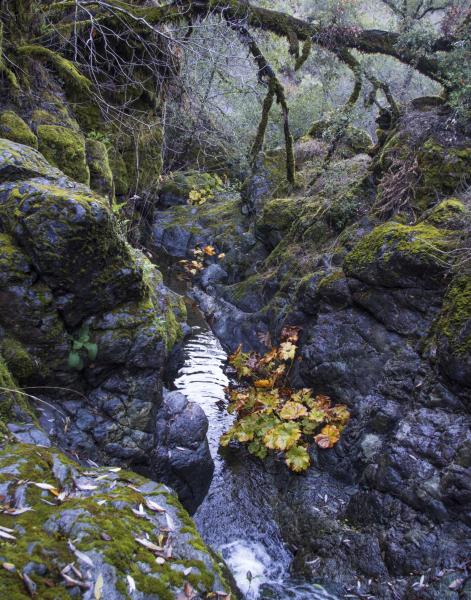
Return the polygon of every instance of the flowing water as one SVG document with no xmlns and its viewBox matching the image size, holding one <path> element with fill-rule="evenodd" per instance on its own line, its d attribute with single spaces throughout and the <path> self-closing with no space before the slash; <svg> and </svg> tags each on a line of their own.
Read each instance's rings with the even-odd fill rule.
<svg viewBox="0 0 471 600">
<path fill-rule="evenodd" d="M 234 417 L 227 412 L 227 400 L 225 389 L 229 382 L 224 370 L 228 356 L 194 304 L 188 303 L 188 321 L 192 328 L 192 334 L 186 341 L 183 349 L 184 361 L 173 384 L 192 401 L 198 403 L 206 413 L 209 422 L 208 439 L 215 466 L 214 476 L 207 496 L 193 517 L 204 540 L 223 556 L 246 600 L 276 599 L 315 600 L 335 598 L 320 587 L 293 579 L 289 572 L 292 556 L 284 543 L 273 515 L 271 501 L 274 491 L 269 476 L 258 461 L 248 460 L 240 461 L 233 455 L 229 453 L 223 458 L 219 451 L 219 438 L 231 425 Z M 184 290 L 182 283 L 172 277 L 173 269 L 171 264 L 162 269 L 162 261 L 158 260 L 159 267 L 163 270 L 167 285 L 180 293 Z"/>
</svg>

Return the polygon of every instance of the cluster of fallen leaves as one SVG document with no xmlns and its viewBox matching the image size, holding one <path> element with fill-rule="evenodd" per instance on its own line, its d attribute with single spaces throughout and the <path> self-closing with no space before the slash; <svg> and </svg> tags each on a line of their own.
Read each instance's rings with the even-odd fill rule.
<svg viewBox="0 0 471 600">
<path fill-rule="evenodd" d="M 270 450 L 283 453 L 286 464 L 293 472 L 302 472 L 310 466 L 309 446 L 315 442 L 322 449 L 332 448 L 338 441 L 342 432 L 351 415 L 345 405 L 333 406 L 330 398 L 324 395 L 314 395 L 311 389 L 294 390 L 287 386 L 288 375 L 295 359 L 300 331 L 299 327 L 290 326 L 283 329 L 279 347 L 272 347 L 264 356 L 254 353 L 243 353 L 241 347 L 228 359 L 237 374 L 240 384 L 229 389 L 231 401 L 228 410 L 237 414 L 237 420 L 230 430 L 221 437 L 220 444 L 224 447 L 234 440 L 248 445 L 248 450 L 261 459 L 265 458 Z"/>
<path fill-rule="evenodd" d="M 135 507 L 129 507 L 133 514 L 146 520 L 154 513 L 161 514 L 165 519 L 158 531 L 152 538 L 146 531 L 133 537 L 137 547 L 141 546 L 153 554 L 157 565 L 162 565 L 174 559 L 173 553 L 175 524 L 165 508 L 151 498 L 143 496 L 143 501 Z M 94 573 L 94 564 L 90 556 L 75 547 L 73 541 L 69 539 L 67 543 L 70 552 L 75 556 L 75 560 L 65 565 L 60 572 L 62 583 L 67 588 L 76 588 L 91 591 L 93 600 L 105 600 L 103 592 L 104 582 L 103 575 Z M 74 481 L 72 489 L 60 490 L 50 483 L 25 480 L 18 480 L 17 485 L 33 486 L 49 493 L 49 497 L 41 497 L 40 501 L 53 506 L 57 506 L 77 496 L 77 492 L 92 492 L 100 489 L 100 497 L 95 502 L 100 506 L 109 502 L 102 497 L 103 487 L 90 482 L 79 477 Z M 107 479 L 107 490 L 110 496 L 109 500 L 113 500 L 113 491 L 118 484 L 122 484 L 138 493 L 142 493 L 133 484 L 117 475 L 121 471 L 121 467 L 109 467 L 104 471 L 82 471 L 81 476 L 91 477 L 97 482 Z M 27 592 L 33 598 L 37 597 L 36 584 L 26 572 L 21 572 L 13 563 L 3 562 L 1 565 L 3 569 L 20 577 Z M 20 508 L 5 504 L 0 506 L 0 513 L 14 517 L 35 509 L 27 505 Z M 189 581 L 186 581 L 180 593 L 177 593 L 176 600 L 189 600 L 200 597 Z M 13 544 L 23 528 L 16 529 L 0 526 L 0 542 L 3 540 Z M 232 595 L 222 592 L 209 592 L 206 597 L 213 600 L 229 600 Z M 137 590 L 136 582 L 129 573 L 126 577 L 127 588 L 131 598 Z M 53 588 L 58 584 L 47 577 L 42 579 L 45 586 Z M 112 542 L 112 537 L 103 530 L 100 534 L 102 540 Z M 182 571 L 186 579 L 192 572 L 193 567 L 187 567 Z"/>
<path fill-rule="evenodd" d="M 210 245 L 203 246 L 197 246 L 192 252 L 194 258 L 190 260 L 184 260 L 178 261 L 183 268 L 185 273 L 191 277 L 194 277 L 208 266 L 208 261 L 216 259 L 220 260 L 224 259 L 225 255 L 224 253 L 217 254 L 216 249 Z"/>
</svg>

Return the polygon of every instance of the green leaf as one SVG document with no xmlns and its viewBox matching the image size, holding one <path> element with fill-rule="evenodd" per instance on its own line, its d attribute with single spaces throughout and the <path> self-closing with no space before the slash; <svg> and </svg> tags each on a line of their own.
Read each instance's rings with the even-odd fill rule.
<svg viewBox="0 0 471 600">
<path fill-rule="evenodd" d="M 308 451 L 302 446 L 293 446 L 285 453 L 285 461 L 287 465 L 292 471 L 296 472 L 300 472 L 304 471 L 309 467 L 310 463 L 310 457 Z"/>
<path fill-rule="evenodd" d="M 282 423 L 267 432 L 264 437 L 265 445 L 269 448 L 275 450 L 286 450 L 293 446 L 301 436 L 301 429 L 294 423 Z"/>
<path fill-rule="evenodd" d="M 73 369 L 80 370 L 83 368 L 83 362 L 78 352 L 71 351 L 69 354 L 68 363 L 69 367 Z"/>
<path fill-rule="evenodd" d="M 267 456 L 268 452 L 266 447 L 259 441 L 255 440 L 249 444 L 248 447 L 248 451 L 252 454 L 263 460 Z"/>
<path fill-rule="evenodd" d="M 88 353 L 88 357 L 90 361 L 94 361 L 96 359 L 98 352 L 98 347 L 96 343 L 88 343 L 87 342 L 86 347 Z"/>
<path fill-rule="evenodd" d="M 75 351 L 81 350 L 84 346 L 85 345 L 81 342 L 77 340 L 74 340 L 72 346 L 73 350 L 77 350 Z"/>
</svg>

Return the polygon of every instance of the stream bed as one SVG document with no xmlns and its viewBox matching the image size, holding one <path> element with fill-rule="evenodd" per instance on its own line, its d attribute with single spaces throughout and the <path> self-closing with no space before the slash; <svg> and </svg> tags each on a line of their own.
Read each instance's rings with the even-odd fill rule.
<svg viewBox="0 0 471 600">
<path fill-rule="evenodd" d="M 307 583 L 290 577 L 292 555 L 284 543 L 272 511 L 273 494 L 277 494 L 270 477 L 259 461 L 249 459 L 241 461 L 229 452 L 223 457 L 219 451 L 219 438 L 231 425 L 234 417 L 227 412 L 227 398 L 225 390 L 229 382 L 225 370 L 227 355 L 194 303 L 187 299 L 188 324 L 192 327 L 192 334 L 186 339 L 183 349 L 183 361 L 173 385 L 191 401 L 200 404 L 209 420 L 208 440 L 215 467 L 214 475 L 208 494 L 194 516 L 196 524 L 204 540 L 223 556 L 246 600 L 274 599 L 279 600 L 306 600 L 337 599 L 320 586 Z M 174 277 L 173 264 L 163 266 L 159 259 L 159 268 L 163 271 L 166 284 L 180 294 L 185 292 L 185 285 Z"/>
</svg>

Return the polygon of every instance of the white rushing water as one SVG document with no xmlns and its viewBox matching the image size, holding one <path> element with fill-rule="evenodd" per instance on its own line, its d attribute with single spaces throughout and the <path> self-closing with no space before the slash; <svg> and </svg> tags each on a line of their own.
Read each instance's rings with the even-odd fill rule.
<svg viewBox="0 0 471 600">
<path fill-rule="evenodd" d="M 246 600 L 276 599 L 315 600 L 334 598 L 319 586 L 303 583 L 290 577 L 289 570 L 292 558 L 283 541 L 272 512 L 270 478 L 256 461 L 246 461 L 242 464 L 229 456 L 224 460 L 218 452 L 220 436 L 231 426 L 234 417 L 227 412 L 227 400 L 226 391 L 229 381 L 224 371 L 227 356 L 221 345 L 212 332 L 204 327 L 193 327 L 193 335 L 186 341 L 184 349 L 184 362 L 174 383 L 176 388 L 202 407 L 209 420 L 208 440 L 215 465 L 215 472 L 207 497 L 195 515 L 195 521 L 205 541 L 222 554 Z"/>
</svg>

